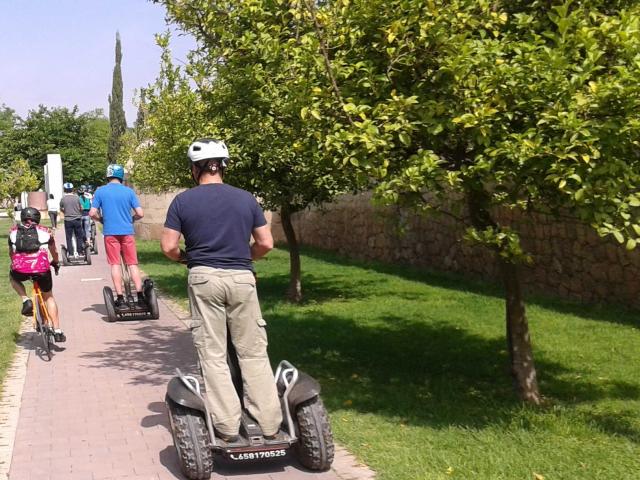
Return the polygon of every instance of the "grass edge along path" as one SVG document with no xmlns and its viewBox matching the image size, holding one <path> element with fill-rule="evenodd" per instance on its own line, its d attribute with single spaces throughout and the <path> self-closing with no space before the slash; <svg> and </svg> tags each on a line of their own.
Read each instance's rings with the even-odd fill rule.
<svg viewBox="0 0 640 480">
<path fill-rule="evenodd" d="M 508 375 L 504 335 L 503 302 L 498 288 L 469 282 L 459 277 L 425 273 L 405 268 L 348 261 L 332 254 L 303 250 L 303 285 L 306 301 L 300 306 L 289 305 L 282 299 L 288 283 L 288 252 L 276 248 L 265 261 L 257 262 L 259 291 L 264 316 L 268 323 L 270 358 L 275 362 L 284 357 L 320 380 L 336 439 L 378 473 L 379 479 L 532 479 L 537 480 L 636 479 L 640 468 L 640 379 L 637 374 L 640 334 L 635 313 L 613 308 L 584 307 L 553 300 L 533 298 L 528 305 L 534 348 L 545 405 L 534 409 L 515 400 Z M 186 268 L 163 259 L 157 242 L 139 242 L 141 266 L 166 294 L 186 306 Z"/>
<path fill-rule="evenodd" d="M 20 313 L 21 303 L 20 299 L 9 284 L 9 272 L 10 262 L 8 254 L 8 233 L 13 223 L 10 219 L 4 217 L 0 219 L 0 286 L 0 320 L 1 324 L 0 333 L 0 378 L 4 379 L 7 369 L 11 364 L 16 348 L 16 342 L 19 336 L 19 331 L 22 320 L 22 317 Z"/>
</svg>

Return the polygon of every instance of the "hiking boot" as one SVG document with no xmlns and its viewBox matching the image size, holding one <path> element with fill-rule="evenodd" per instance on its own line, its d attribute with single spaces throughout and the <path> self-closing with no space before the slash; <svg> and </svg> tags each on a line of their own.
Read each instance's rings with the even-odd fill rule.
<svg viewBox="0 0 640 480">
<path fill-rule="evenodd" d="M 33 303 L 31 299 L 26 299 L 23 303 L 21 311 L 21 314 L 25 316 L 32 316 L 33 314 Z"/>
<path fill-rule="evenodd" d="M 64 342 L 66 341 L 66 337 L 64 333 L 60 330 L 61 331 L 54 331 L 54 338 L 55 342 L 59 343 Z"/>
</svg>

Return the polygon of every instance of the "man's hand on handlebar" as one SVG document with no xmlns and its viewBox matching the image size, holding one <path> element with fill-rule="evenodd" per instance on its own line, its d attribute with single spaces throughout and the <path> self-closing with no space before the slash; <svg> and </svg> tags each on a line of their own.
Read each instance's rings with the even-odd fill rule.
<svg viewBox="0 0 640 480">
<path fill-rule="evenodd" d="M 180 263 L 185 265 L 188 263 L 187 260 L 187 255 L 185 250 L 181 249 L 179 250 L 180 254 L 178 261 Z"/>
</svg>

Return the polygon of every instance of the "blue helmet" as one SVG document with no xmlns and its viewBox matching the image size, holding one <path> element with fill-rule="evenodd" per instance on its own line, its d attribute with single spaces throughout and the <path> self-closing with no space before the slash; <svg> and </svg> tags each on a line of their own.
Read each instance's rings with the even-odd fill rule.
<svg viewBox="0 0 640 480">
<path fill-rule="evenodd" d="M 124 172 L 124 167 L 121 165 L 115 164 L 111 164 L 107 166 L 106 176 L 108 179 L 113 178 L 117 178 L 122 181 L 124 180 L 125 170 Z"/>
</svg>

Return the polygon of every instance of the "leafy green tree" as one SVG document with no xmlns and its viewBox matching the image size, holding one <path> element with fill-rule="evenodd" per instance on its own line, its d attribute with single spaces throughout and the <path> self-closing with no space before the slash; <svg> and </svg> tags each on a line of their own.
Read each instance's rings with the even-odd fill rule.
<svg viewBox="0 0 640 480">
<path fill-rule="evenodd" d="M 0 203 L 5 204 L 12 201 L 25 191 L 32 191 L 36 189 L 39 182 L 35 175 L 31 171 L 28 162 L 23 159 L 18 159 L 8 165 L 0 166 Z"/>
<path fill-rule="evenodd" d="M 4 104 L 0 105 L 0 136 L 4 135 L 14 128 L 19 118 L 15 113 L 15 111 Z"/>
<path fill-rule="evenodd" d="M 506 332 L 515 386 L 523 401 L 541 402 L 523 297 L 521 264 L 532 259 L 522 248 L 516 226 L 499 220 L 495 209 L 511 209 L 555 215 L 572 214 L 593 226 L 602 236 L 608 235 L 634 249 L 640 235 L 638 216 L 640 172 L 639 128 L 640 124 L 640 36 L 639 3 L 630 1 L 537 1 L 459 0 L 453 2 L 430 0 L 336 0 L 322 5 L 306 0 L 300 18 L 316 28 L 315 56 L 325 67 L 323 85 L 313 100 L 318 112 L 316 123 L 327 145 L 345 165 L 362 170 L 378 180 L 377 195 L 388 202 L 452 215 L 468 226 L 466 238 L 494 250 L 503 275 L 506 301 Z M 459 198 L 458 209 L 448 209 L 443 199 Z"/>
<path fill-rule="evenodd" d="M 72 109 L 40 107 L 36 110 L 30 111 L 26 119 L 18 121 L 15 127 L 0 138 L 0 153 L 3 159 L 2 164 L 10 164 L 19 159 L 28 159 L 31 170 L 38 180 L 42 181 L 43 167 L 46 162 L 47 154 L 58 153 L 62 156 L 65 178 L 78 183 L 98 183 L 103 179 L 105 167 L 104 161 L 108 135 L 108 121 L 100 110 L 79 114 L 76 106 Z"/>
<path fill-rule="evenodd" d="M 123 84 L 121 67 L 122 55 L 121 42 L 119 32 L 116 33 L 115 57 L 115 64 L 113 72 L 112 87 L 112 92 L 109 98 L 109 109 L 110 135 L 108 144 L 107 163 L 118 163 L 122 146 L 122 137 L 126 131 L 127 127 L 123 103 Z"/>
<path fill-rule="evenodd" d="M 467 225 L 466 238 L 492 250 L 504 276 L 506 304 L 506 331 L 514 382 L 521 398 L 532 403 L 541 402 L 522 290 L 522 265 L 532 259 L 521 247 L 516 226 L 499 220 L 496 209 L 513 209 L 557 215 L 571 213 L 632 250 L 640 237 L 638 218 L 640 157 L 638 140 L 640 19 L 638 2 L 619 0 L 608 1 L 394 0 L 336 0 L 329 2 L 279 0 L 242 2 L 162 0 L 169 18 L 197 37 L 201 48 L 192 54 L 186 71 L 198 89 L 188 93 L 188 79 L 161 105 L 181 107 L 180 117 L 184 128 L 190 115 L 203 127 L 184 131 L 204 130 L 220 134 L 235 147 L 237 181 L 262 197 L 266 204 L 280 209 L 285 225 L 288 214 L 360 184 L 354 180 L 367 178 L 383 201 L 450 215 Z M 188 144 L 180 131 L 168 126 L 166 111 L 155 127 L 165 138 Z M 458 208 L 447 207 L 453 199 Z"/>
<path fill-rule="evenodd" d="M 302 47 L 302 35 L 314 35 L 310 29 L 303 33 L 295 21 L 295 14 L 282 7 L 285 3 L 264 1 L 239 4 L 231 1 L 201 2 L 181 2 L 165 1 L 169 17 L 197 39 L 202 47 L 191 55 L 186 72 L 197 87 L 194 95 L 188 92 L 189 81 L 183 80 L 179 83 L 166 80 L 167 89 L 176 88 L 183 100 L 201 105 L 191 113 L 198 123 L 179 121 L 185 129 L 181 146 L 205 132 L 211 132 L 225 139 L 232 149 L 233 162 L 229 172 L 229 182 L 247 189 L 259 197 L 265 207 L 279 212 L 290 250 L 291 270 L 288 298 L 296 302 L 302 300 L 302 287 L 299 248 L 291 217 L 296 212 L 313 205 L 331 201 L 335 195 L 355 188 L 355 177 L 347 174 L 336 175 L 334 162 L 319 147 L 317 131 L 299 114 L 303 110 L 312 116 L 317 113 L 307 105 L 315 85 L 309 79 L 317 76 L 318 67 L 313 57 L 297 55 Z M 181 148 L 179 160 L 167 155 L 168 162 L 182 166 L 185 150 Z M 179 115 L 190 115 L 188 103 L 178 107 Z M 148 122 L 155 115 L 153 101 L 150 100 Z M 175 131 L 162 121 L 162 128 L 174 135 Z M 167 99 L 172 101 L 179 97 L 172 95 Z M 151 137 L 155 142 L 159 140 L 155 133 Z M 160 142 L 152 148 L 160 149 Z"/>
</svg>

